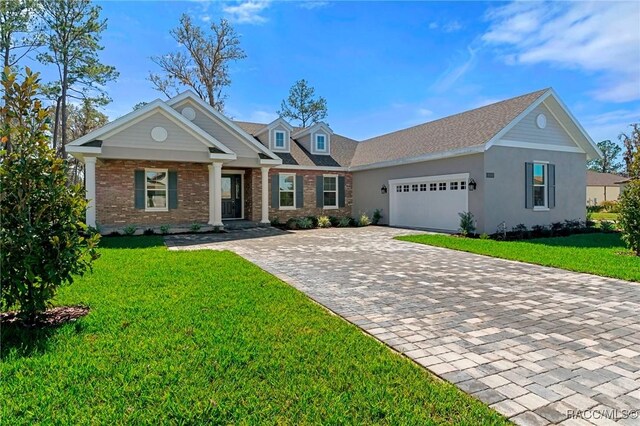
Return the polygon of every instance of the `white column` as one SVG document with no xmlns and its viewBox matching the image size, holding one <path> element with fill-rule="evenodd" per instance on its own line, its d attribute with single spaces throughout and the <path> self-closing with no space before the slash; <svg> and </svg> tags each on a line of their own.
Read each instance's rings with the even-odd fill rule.
<svg viewBox="0 0 640 426">
<path fill-rule="evenodd" d="M 268 177 L 269 167 L 261 167 L 261 185 L 262 189 L 261 198 L 261 224 L 270 224 L 269 217 L 269 194 L 268 187 L 269 189 L 268 181 Z"/>
<path fill-rule="evenodd" d="M 209 177 L 208 181 L 209 191 L 209 220 L 207 224 L 214 225 L 215 221 L 215 216 L 214 212 L 215 208 L 214 197 L 214 188 L 215 184 L 213 164 L 208 164 Z"/>
<path fill-rule="evenodd" d="M 213 210 L 214 214 L 213 219 L 213 226 L 217 226 L 221 228 L 224 226 L 222 220 L 222 203 L 221 182 L 222 162 L 213 162 Z"/>
<path fill-rule="evenodd" d="M 92 227 L 96 227 L 96 215 L 95 200 L 96 194 L 95 175 L 96 157 L 84 157 L 85 167 L 85 181 L 86 197 L 88 201 L 88 204 L 86 212 L 86 224 Z"/>
</svg>

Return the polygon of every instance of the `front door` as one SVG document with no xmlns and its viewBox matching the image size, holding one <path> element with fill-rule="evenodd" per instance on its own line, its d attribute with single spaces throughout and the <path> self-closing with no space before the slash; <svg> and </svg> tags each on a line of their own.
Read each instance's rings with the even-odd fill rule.
<svg viewBox="0 0 640 426">
<path fill-rule="evenodd" d="M 222 218 L 225 219 L 242 218 L 242 209 L 241 200 L 242 198 L 241 175 L 237 174 L 231 175 L 223 175 L 221 177 L 222 207 Z"/>
</svg>

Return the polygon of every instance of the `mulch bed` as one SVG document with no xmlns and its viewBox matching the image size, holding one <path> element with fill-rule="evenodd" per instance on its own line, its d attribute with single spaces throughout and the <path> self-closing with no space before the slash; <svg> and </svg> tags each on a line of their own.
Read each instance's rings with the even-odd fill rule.
<svg viewBox="0 0 640 426">
<path fill-rule="evenodd" d="M 48 327 L 57 327 L 69 322 L 73 322 L 89 313 L 89 308 L 85 306 L 64 306 L 60 307 L 55 307 L 38 314 L 33 322 L 25 322 L 24 319 L 18 316 L 18 312 L 14 311 L 0 313 L 0 324 L 3 326 L 9 325 L 27 327 L 25 328 Z"/>
</svg>

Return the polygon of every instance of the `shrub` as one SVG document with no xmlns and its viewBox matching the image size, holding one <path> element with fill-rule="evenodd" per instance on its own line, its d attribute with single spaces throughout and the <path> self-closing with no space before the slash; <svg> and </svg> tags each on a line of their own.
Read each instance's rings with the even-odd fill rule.
<svg viewBox="0 0 640 426">
<path fill-rule="evenodd" d="M 287 229 L 293 230 L 297 230 L 299 227 L 298 219 L 294 218 L 291 218 L 287 220 L 286 225 L 285 225 Z"/>
<path fill-rule="evenodd" d="M 594 213 L 599 212 L 603 210 L 603 207 L 600 205 L 590 205 L 586 207 L 588 213 Z"/>
<path fill-rule="evenodd" d="M 312 224 L 308 227 L 310 228 L 302 228 L 301 226 L 301 229 L 305 229 L 314 228 L 318 227 L 318 218 L 314 216 L 309 216 L 300 219 L 306 219 Z"/>
<path fill-rule="evenodd" d="M 640 257 L 640 180 L 636 179 L 628 183 L 620 197 L 619 216 L 619 225 L 622 232 L 622 238 L 630 249 Z"/>
<path fill-rule="evenodd" d="M 161 234 L 165 235 L 168 234 L 169 230 L 170 230 L 170 226 L 168 225 L 162 225 L 161 227 L 160 225 L 160 230 Z"/>
<path fill-rule="evenodd" d="M 137 230 L 137 228 L 136 227 L 132 225 L 129 225 L 123 228 L 124 235 L 130 236 L 134 235 Z"/>
<path fill-rule="evenodd" d="M 603 232 L 607 233 L 615 231 L 615 226 L 614 222 L 606 220 L 602 220 L 601 222 L 600 220 L 600 228 L 601 232 Z"/>
<path fill-rule="evenodd" d="M 574 233 L 576 232 L 580 229 L 582 224 L 580 220 L 565 220 L 564 224 L 564 228 L 570 233 Z"/>
<path fill-rule="evenodd" d="M 614 213 L 618 213 L 619 211 L 619 203 L 616 201 L 604 201 L 599 204 L 600 208 L 606 212 Z"/>
<path fill-rule="evenodd" d="M 332 224 L 328 216 L 322 216 L 318 217 L 318 227 L 323 228 L 328 228 L 332 226 Z"/>
<path fill-rule="evenodd" d="M 555 236 L 560 235 L 566 235 L 565 230 L 564 223 L 562 222 L 553 222 L 551 225 L 551 234 Z"/>
<path fill-rule="evenodd" d="M 121 234 L 117 231 L 112 231 L 109 235 L 109 236 L 114 237 L 121 236 Z"/>
<path fill-rule="evenodd" d="M 362 227 L 367 226 L 371 225 L 371 221 L 369 217 L 364 213 L 362 213 L 358 220 L 358 226 Z"/>
<path fill-rule="evenodd" d="M 7 67 L 1 76 L 5 100 L 0 110 L 0 187 L 2 191 L 0 198 L 0 215 L 2 219 L 0 230 L 0 263 L 2 267 L 0 282 L 1 309 L 17 308 L 20 312 L 20 316 L 31 322 L 35 321 L 38 312 L 45 310 L 60 285 L 73 283 L 74 276 L 84 274 L 98 256 L 96 248 L 100 235 L 87 227 L 84 221 L 88 204 L 82 186 L 69 183 L 67 165 L 49 145 L 49 113 L 35 97 L 39 90 L 39 77 L 26 68 L 24 82 L 19 83 Z"/>
<path fill-rule="evenodd" d="M 490 238 L 490 236 L 486 233 L 482 233 L 479 237 L 479 239 L 484 240 L 489 240 Z"/>
<path fill-rule="evenodd" d="M 338 226 L 340 222 L 340 218 L 333 216 L 329 216 L 329 221 L 330 219 L 331 224 L 333 227 L 337 227 Z"/>
<path fill-rule="evenodd" d="M 192 232 L 196 232 L 200 231 L 201 227 L 202 226 L 198 223 L 192 223 L 190 226 L 190 231 Z"/>
<path fill-rule="evenodd" d="M 547 237 L 551 236 L 551 231 L 548 226 L 540 225 L 534 225 L 531 230 L 532 231 L 531 233 L 532 237 L 536 238 L 541 237 Z"/>
<path fill-rule="evenodd" d="M 143 235 L 150 236 L 155 235 L 155 231 L 151 228 L 148 228 L 143 231 Z"/>
<path fill-rule="evenodd" d="M 459 230 L 462 235 L 466 236 L 470 235 L 474 233 L 476 229 L 474 221 L 474 215 L 470 212 L 459 212 L 460 220 L 460 225 Z"/>
<path fill-rule="evenodd" d="M 381 209 L 375 209 L 373 214 L 372 217 L 372 224 L 376 226 L 383 217 Z"/>
<path fill-rule="evenodd" d="M 301 229 L 309 229 L 313 228 L 317 226 L 317 223 L 315 226 L 311 217 L 302 217 L 304 218 L 299 218 L 297 221 L 298 228 Z"/>
<path fill-rule="evenodd" d="M 352 226 L 353 220 L 351 217 L 344 217 L 339 220 L 338 227 L 348 227 Z"/>
<path fill-rule="evenodd" d="M 270 222 L 272 226 L 280 226 L 281 224 L 278 216 L 277 216 L 273 218 L 272 218 Z"/>
</svg>

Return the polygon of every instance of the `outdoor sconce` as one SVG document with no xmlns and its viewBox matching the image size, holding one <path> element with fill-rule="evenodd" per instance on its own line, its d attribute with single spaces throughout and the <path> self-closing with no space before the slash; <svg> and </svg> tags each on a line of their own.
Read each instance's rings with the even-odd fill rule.
<svg viewBox="0 0 640 426">
<path fill-rule="evenodd" d="M 384 183 L 381 188 L 381 194 L 387 194 L 387 192 L 388 190 L 386 185 Z"/>
<path fill-rule="evenodd" d="M 470 178 L 468 183 L 469 191 L 473 191 L 476 190 L 477 186 L 477 184 L 473 178 Z"/>
</svg>

